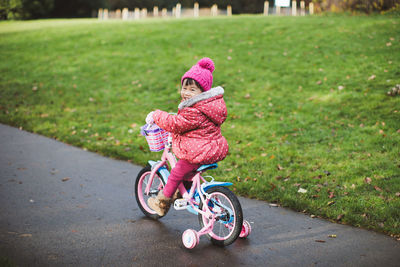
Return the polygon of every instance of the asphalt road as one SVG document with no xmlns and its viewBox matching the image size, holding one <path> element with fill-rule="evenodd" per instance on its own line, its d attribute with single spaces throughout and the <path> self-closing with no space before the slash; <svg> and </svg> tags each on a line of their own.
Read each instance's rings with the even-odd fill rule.
<svg viewBox="0 0 400 267">
<path fill-rule="evenodd" d="M 201 237 L 199 246 L 189 251 L 182 245 L 181 236 L 187 228 L 200 229 L 196 217 L 187 212 L 171 210 L 161 221 L 148 220 L 141 212 L 136 203 L 133 193 L 134 179 L 141 168 L 126 162 L 111 159 L 43 137 L 0 124 L 0 265 L 35 266 L 256 266 L 400 266 L 400 242 L 387 236 L 370 231 L 333 223 L 278 207 L 272 207 L 266 202 L 240 198 L 245 217 L 252 225 L 252 234 L 246 239 L 240 239 L 230 246 L 223 248 L 213 246 L 205 237 Z M 327 237 L 333 234 L 336 238 Z"/>
</svg>

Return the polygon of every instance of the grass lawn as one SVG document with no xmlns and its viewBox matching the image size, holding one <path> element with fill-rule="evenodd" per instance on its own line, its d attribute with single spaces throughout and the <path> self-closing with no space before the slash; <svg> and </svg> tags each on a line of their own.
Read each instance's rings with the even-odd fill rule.
<svg viewBox="0 0 400 267">
<path fill-rule="evenodd" d="M 160 154 L 149 152 L 144 138 L 138 134 L 148 112 L 157 108 L 176 113 L 179 102 L 179 82 L 183 73 L 204 56 L 210 57 L 215 61 L 214 86 L 223 85 L 229 115 L 221 130 L 230 144 L 230 153 L 217 170 L 208 172 L 218 179 L 235 182 L 232 190 L 241 195 L 275 202 L 293 209 L 339 222 L 372 229 L 392 235 L 400 236 L 400 96 L 388 96 L 386 92 L 400 82 L 400 19 L 387 16 L 266 17 L 258 16 L 235 16 L 231 18 L 210 18 L 171 20 L 150 20 L 138 22 L 83 20 L 49 20 L 0 23 L 0 122 L 12 125 L 99 153 L 143 165 L 150 159 L 159 158 Z"/>
</svg>

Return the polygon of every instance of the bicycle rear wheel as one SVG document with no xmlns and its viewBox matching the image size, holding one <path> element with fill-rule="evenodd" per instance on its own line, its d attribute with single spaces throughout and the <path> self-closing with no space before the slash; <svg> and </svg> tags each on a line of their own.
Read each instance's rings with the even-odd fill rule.
<svg viewBox="0 0 400 267">
<path fill-rule="evenodd" d="M 207 189 L 206 192 L 211 196 L 207 201 L 208 208 L 216 215 L 212 230 L 213 231 L 206 235 L 211 241 L 214 244 L 220 246 L 227 246 L 233 243 L 241 233 L 243 221 L 243 215 L 240 203 L 235 195 L 228 188 L 220 186 L 216 186 Z M 198 217 L 201 228 L 208 224 L 209 220 L 208 218 L 199 213 Z M 199 209 L 204 210 L 202 201 L 199 206 Z"/>
<path fill-rule="evenodd" d="M 155 197 L 158 193 L 165 185 L 163 180 L 158 172 L 156 173 L 150 188 L 149 194 L 146 194 L 145 191 L 147 184 L 148 184 L 151 172 L 151 167 L 152 166 L 148 165 L 142 169 L 139 173 L 136 179 L 135 186 L 135 194 L 137 203 L 139 207 L 146 216 L 153 219 L 157 219 L 162 218 L 157 213 L 148 206 L 147 201 L 150 197 Z"/>
</svg>

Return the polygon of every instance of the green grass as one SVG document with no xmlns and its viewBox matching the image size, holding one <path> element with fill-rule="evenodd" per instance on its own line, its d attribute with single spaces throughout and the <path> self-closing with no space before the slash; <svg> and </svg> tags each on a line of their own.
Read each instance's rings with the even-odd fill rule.
<svg viewBox="0 0 400 267">
<path fill-rule="evenodd" d="M 251 16 L 238 16 L 233 18 L 165 20 L 149 20 L 141 22 L 82 20 L 50 20 L 0 23 L 0 122 L 12 125 L 99 153 L 143 165 L 150 159 L 158 158 L 160 154 L 149 152 L 144 138 L 139 135 L 139 128 L 148 112 L 157 108 L 172 112 L 177 111 L 180 76 L 202 57 L 209 56 L 215 61 L 214 85 L 223 85 L 229 116 L 222 129 L 230 145 L 230 155 L 219 164 L 220 168 L 209 173 L 221 180 L 234 181 L 233 190 L 240 195 L 266 200 L 335 221 L 372 229 L 392 235 L 400 234 L 400 186 L 400 96 L 387 96 L 386 92 L 400 82 L 400 19 L 386 16 L 273 17 Z M 299 188 L 307 189 L 307 193 L 298 193 Z"/>
</svg>

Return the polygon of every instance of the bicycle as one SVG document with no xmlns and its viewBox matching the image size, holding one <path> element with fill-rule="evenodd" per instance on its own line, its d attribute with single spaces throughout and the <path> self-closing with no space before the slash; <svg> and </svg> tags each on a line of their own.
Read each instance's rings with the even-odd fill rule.
<svg viewBox="0 0 400 267">
<path fill-rule="evenodd" d="M 238 237 L 245 238 L 251 233 L 251 226 L 249 222 L 243 219 L 242 209 L 239 201 L 232 191 L 227 188 L 233 183 L 225 182 L 216 182 L 212 176 L 201 176 L 205 171 L 217 168 L 219 166 L 215 163 L 213 164 L 203 165 L 198 168 L 194 177 L 189 180 L 192 184 L 188 190 L 182 182 L 178 188 L 182 198 L 176 199 L 173 206 L 177 210 L 186 210 L 198 216 L 199 222 L 201 228 L 198 232 L 192 229 L 187 229 L 182 235 L 182 241 L 185 247 L 192 250 L 199 242 L 200 236 L 205 235 L 214 244 L 220 246 L 227 246 L 233 243 Z M 164 216 L 160 216 L 147 205 L 147 199 L 157 195 L 160 190 L 164 187 L 168 179 L 170 169 L 174 168 L 177 161 L 171 150 L 172 144 L 172 138 L 169 132 L 162 156 L 160 161 L 149 161 L 147 166 L 140 171 L 136 179 L 135 188 L 136 199 L 139 207 L 146 216 L 155 219 L 159 219 Z M 204 178 L 212 178 L 209 182 Z"/>
</svg>

